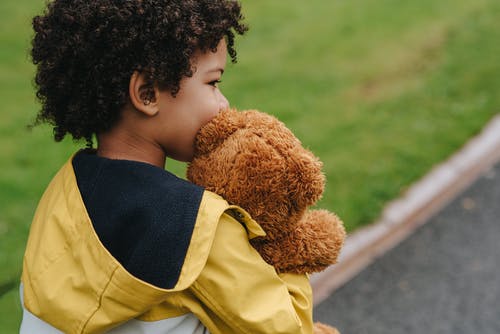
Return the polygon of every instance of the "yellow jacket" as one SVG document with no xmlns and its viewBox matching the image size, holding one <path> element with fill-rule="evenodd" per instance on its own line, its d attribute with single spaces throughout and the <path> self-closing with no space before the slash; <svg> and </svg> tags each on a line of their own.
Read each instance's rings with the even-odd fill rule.
<svg viewBox="0 0 500 334">
<path fill-rule="evenodd" d="M 241 208 L 230 205 L 216 194 L 205 191 L 202 197 L 188 249 L 176 284 L 171 289 L 160 288 L 131 275 L 110 253 L 103 245 L 96 234 L 82 199 L 70 159 L 62 168 L 50 183 L 39 204 L 31 228 L 24 259 L 22 276 L 24 307 L 30 314 L 65 333 L 102 333 L 135 319 L 145 322 L 157 322 L 192 313 L 214 334 L 223 333 L 312 333 L 312 294 L 308 278 L 304 275 L 279 274 L 260 257 L 247 240 L 265 234 L 258 224 Z"/>
</svg>

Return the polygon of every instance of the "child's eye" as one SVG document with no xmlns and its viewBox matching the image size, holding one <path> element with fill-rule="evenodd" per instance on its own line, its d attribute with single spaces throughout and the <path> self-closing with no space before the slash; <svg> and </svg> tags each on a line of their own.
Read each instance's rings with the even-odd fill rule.
<svg viewBox="0 0 500 334">
<path fill-rule="evenodd" d="M 209 84 L 215 87 L 219 87 L 218 86 L 222 81 L 218 79 L 219 80 L 216 80 L 209 82 Z"/>
</svg>

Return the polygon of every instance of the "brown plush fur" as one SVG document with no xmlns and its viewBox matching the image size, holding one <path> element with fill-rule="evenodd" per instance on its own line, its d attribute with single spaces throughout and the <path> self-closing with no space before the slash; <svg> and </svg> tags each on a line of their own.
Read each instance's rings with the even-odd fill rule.
<svg viewBox="0 0 500 334">
<path fill-rule="evenodd" d="M 251 239 L 252 244 L 259 252 L 266 262 L 274 266 L 278 272 L 307 273 L 317 272 L 336 262 L 345 237 L 345 232 L 342 222 L 331 212 L 324 210 L 309 210 L 320 198 L 324 190 L 325 178 L 321 170 L 322 164 L 317 157 L 303 147 L 300 142 L 284 124 L 270 115 L 254 110 L 243 111 L 227 110 L 222 112 L 200 130 L 196 140 L 195 157 L 188 167 L 187 176 L 190 181 L 220 195 L 232 204 L 240 205 L 260 224 L 266 233 L 265 237 Z"/>
<path fill-rule="evenodd" d="M 247 210 L 266 232 L 266 237 L 251 239 L 252 244 L 259 252 L 265 261 L 274 266 L 278 272 L 307 273 L 317 272 L 336 262 L 345 237 L 345 232 L 342 222 L 332 213 L 326 210 L 309 210 L 320 198 L 324 190 L 325 178 L 321 170 L 323 164 L 311 152 L 302 147 L 300 142 L 285 125 L 272 116 L 253 110 L 238 112 L 234 109 L 222 112 L 201 129 L 196 139 L 195 157 L 188 167 L 187 176 L 190 181 L 220 195 L 232 204 L 238 205 Z M 340 334 L 335 328 L 319 323 L 314 323 L 314 334 Z"/>
</svg>

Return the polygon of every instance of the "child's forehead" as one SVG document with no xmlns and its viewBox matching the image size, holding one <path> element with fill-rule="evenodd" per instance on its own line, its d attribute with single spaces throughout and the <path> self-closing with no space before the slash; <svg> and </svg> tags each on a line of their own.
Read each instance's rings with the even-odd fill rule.
<svg viewBox="0 0 500 334">
<path fill-rule="evenodd" d="M 217 46 L 216 50 L 199 50 L 193 55 L 192 60 L 192 64 L 200 69 L 207 71 L 211 71 L 224 72 L 225 65 L 227 60 L 227 48 L 226 43 L 224 39 L 222 39 Z"/>
</svg>

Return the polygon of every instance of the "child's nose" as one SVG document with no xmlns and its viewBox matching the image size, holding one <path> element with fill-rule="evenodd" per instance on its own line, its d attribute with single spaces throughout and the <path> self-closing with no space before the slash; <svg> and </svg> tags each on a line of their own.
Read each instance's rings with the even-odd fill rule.
<svg viewBox="0 0 500 334">
<path fill-rule="evenodd" d="M 218 91 L 219 109 L 222 110 L 229 108 L 229 103 L 225 96 L 218 90 Z"/>
</svg>

